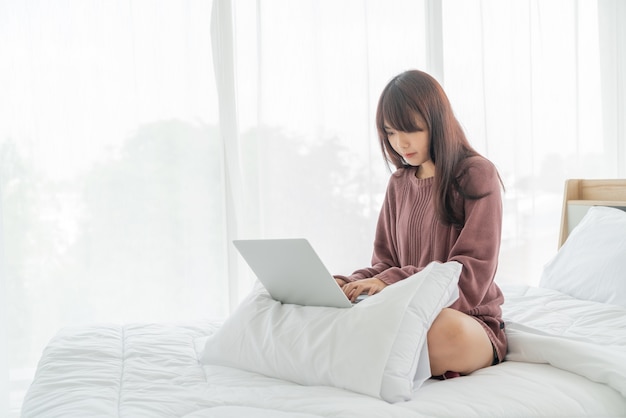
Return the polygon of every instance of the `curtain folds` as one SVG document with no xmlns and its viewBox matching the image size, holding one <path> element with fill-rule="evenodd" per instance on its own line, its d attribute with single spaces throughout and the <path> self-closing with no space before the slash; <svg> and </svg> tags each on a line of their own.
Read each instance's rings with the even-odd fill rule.
<svg viewBox="0 0 626 418">
<path fill-rule="evenodd" d="M 626 20 L 626 3 L 616 0 L 598 0 L 598 17 L 601 75 L 602 109 L 604 146 L 608 149 L 615 150 L 613 161 L 606 161 L 620 171 L 619 175 L 623 177 L 626 165 L 626 119 L 623 115 L 626 115 L 626 28 L 624 24 Z"/>
<path fill-rule="evenodd" d="M 230 0 L 214 0 L 211 19 L 211 35 L 213 55 L 213 64 L 215 69 L 219 116 L 219 138 L 223 152 L 222 156 L 224 169 L 223 177 L 224 185 L 225 243 L 225 253 L 227 257 L 227 277 L 231 278 L 228 282 L 228 296 L 229 306 L 231 310 L 235 307 L 240 299 L 238 258 L 230 242 L 238 237 L 238 226 L 242 221 L 239 214 L 244 206 L 239 159 L 239 138 L 237 118 L 237 106 L 234 38 L 232 8 Z"/>
<path fill-rule="evenodd" d="M 484 0 L 238 0 L 128 1 L 65 0 L 51 5 L 44 0 L 0 1 L 0 116 L 0 374 L 0 416 L 16 416 L 43 346 L 60 327 L 97 322 L 168 321 L 227 316 L 247 292 L 254 278 L 231 244 L 234 238 L 308 237 L 332 273 L 346 274 L 369 264 L 376 221 L 390 172 L 383 161 L 373 120 L 379 94 L 391 77 L 409 68 L 425 69 L 441 81 L 472 144 L 496 164 L 505 182 L 505 214 L 498 282 L 537 284 L 543 264 L 556 252 L 563 182 L 567 178 L 626 177 L 626 71 L 626 7 L 620 0 L 518 0 L 507 2 Z"/>
</svg>

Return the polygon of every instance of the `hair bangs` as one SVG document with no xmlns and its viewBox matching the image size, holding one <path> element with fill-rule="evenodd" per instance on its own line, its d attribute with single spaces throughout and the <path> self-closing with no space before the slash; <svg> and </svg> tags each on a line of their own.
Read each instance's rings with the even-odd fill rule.
<svg viewBox="0 0 626 418">
<path fill-rule="evenodd" d="M 404 132 L 414 132 L 420 129 L 416 122 L 415 113 L 422 115 L 415 103 L 405 94 L 399 86 L 395 85 L 390 87 L 382 101 L 382 111 L 384 119 L 383 123 L 385 123 L 391 128 Z"/>
</svg>

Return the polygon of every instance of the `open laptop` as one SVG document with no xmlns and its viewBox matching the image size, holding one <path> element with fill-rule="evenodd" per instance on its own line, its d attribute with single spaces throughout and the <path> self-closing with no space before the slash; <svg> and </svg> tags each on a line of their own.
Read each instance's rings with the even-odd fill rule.
<svg viewBox="0 0 626 418">
<path fill-rule="evenodd" d="M 234 240 L 233 243 L 273 299 L 285 303 L 309 306 L 320 306 L 346 308 L 354 305 L 346 296 L 310 244 L 306 239 L 263 239 L 261 240 Z M 362 295 L 357 301 L 363 299 Z"/>
</svg>

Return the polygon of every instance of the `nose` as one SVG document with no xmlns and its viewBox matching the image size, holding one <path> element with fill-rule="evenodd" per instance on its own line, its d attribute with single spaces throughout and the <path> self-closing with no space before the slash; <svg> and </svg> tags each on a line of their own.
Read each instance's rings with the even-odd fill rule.
<svg viewBox="0 0 626 418">
<path fill-rule="evenodd" d="M 397 132 L 395 136 L 396 142 L 396 147 L 400 149 L 405 148 L 407 148 L 409 144 L 406 137 L 404 132 Z"/>
</svg>

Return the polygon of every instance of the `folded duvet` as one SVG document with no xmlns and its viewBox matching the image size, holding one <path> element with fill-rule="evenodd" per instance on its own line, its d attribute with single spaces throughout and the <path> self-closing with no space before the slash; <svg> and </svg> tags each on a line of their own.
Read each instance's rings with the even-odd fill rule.
<svg viewBox="0 0 626 418">
<path fill-rule="evenodd" d="M 507 335 L 509 339 L 509 350 L 507 360 L 549 364 L 553 366 L 585 377 L 593 381 L 609 385 L 626 397 L 626 308 L 592 301 L 583 301 L 549 289 L 527 287 L 509 292 L 504 308 Z"/>
</svg>

